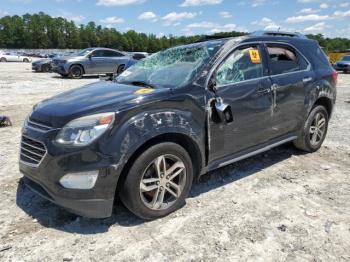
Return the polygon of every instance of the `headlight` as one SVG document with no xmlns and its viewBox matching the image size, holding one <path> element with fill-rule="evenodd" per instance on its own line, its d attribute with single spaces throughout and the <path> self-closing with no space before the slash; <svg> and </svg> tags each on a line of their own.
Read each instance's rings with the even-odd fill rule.
<svg viewBox="0 0 350 262">
<path fill-rule="evenodd" d="M 63 145 L 82 146 L 88 145 L 99 137 L 105 132 L 106 132 L 113 123 L 115 118 L 115 113 L 111 112 L 112 113 L 105 113 L 92 115 L 83 117 L 73 120 L 63 127 L 56 137 L 56 142 Z"/>
</svg>

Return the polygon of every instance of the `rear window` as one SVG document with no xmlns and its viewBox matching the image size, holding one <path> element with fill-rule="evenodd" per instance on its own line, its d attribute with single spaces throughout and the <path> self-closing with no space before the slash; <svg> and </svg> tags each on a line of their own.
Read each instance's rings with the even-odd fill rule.
<svg viewBox="0 0 350 262">
<path fill-rule="evenodd" d="M 121 53 L 110 50 L 104 50 L 104 56 L 107 57 L 120 57 L 124 55 L 122 54 Z"/>
<path fill-rule="evenodd" d="M 313 69 L 324 69 L 328 70 L 331 69 L 331 65 L 328 59 L 328 58 L 322 49 L 316 41 L 308 41 L 307 43 L 303 43 L 301 44 L 297 43 L 298 45 L 297 44 L 298 49 L 302 51 L 303 53 L 312 64 Z"/>
<path fill-rule="evenodd" d="M 270 72 L 271 75 L 276 75 L 286 73 L 294 72 L 307 69 L 308 64 L 302 56 L 301 56 L 293 49 L 291 47 L 281 46 L 268 45 L 267 49 L 268 49 Z"/>
</svg>

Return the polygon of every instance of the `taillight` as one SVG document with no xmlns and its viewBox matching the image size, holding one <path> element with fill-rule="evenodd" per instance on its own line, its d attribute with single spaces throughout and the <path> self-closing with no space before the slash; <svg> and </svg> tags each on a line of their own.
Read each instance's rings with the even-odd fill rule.
<svg viewBox="0 0 350 262">
<path fill-rule="evenodd" d="M 335 70 L 332 72 L 332 76 L 335 86 L 337 85 L 338 78 L 338 74 Z"/>
</svg>

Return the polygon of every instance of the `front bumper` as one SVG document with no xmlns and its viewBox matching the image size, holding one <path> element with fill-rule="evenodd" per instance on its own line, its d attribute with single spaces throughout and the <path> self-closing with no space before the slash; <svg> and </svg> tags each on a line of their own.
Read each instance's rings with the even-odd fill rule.
<svg viewBox="0 0 350 262">
<path fill-rule="evenodd" d="M 47 149 L 47 152 L 38 166 L 34 166 L 25 162 L 20 159 L 19 166 L 20 171 L 24 176 L 24 181 L 26 186 L 33 191 L 48 200 L 74 213 L 85 217 L 94 218 L 103 218 L 111 216 L 113 207 L 115 192 L 119 176 L 119 172 L 116 167 L 118 165 L 113 165 L 113 158 L 107 155 L 102 154 L 98 149 L 98 145 L 95 145 L 90 148 L 69 150 L 57 147 L 52 142 L 58 131 L 42 132 L 28 128 L 24 128 L 23 132 L 26 137 L 30 137 L 44 144 Z M 83 190 L 81 189 L 66 189 L 58 182 L 65 174 L 71 173 L 88 171 L 99 170 L 99 175 L 95 185 L 92 189 Z"/>
<path fill-rule="evenodd" d="M 32 64 L 32 70 L 35 71 L 41 71 L 41 65 L 37 64 Z"/>
<path fill-rule="evenodd" d="M 53 64 L 52 67 L 52 71 L 59 74 L 63 75 L 67 75 L 69 74 L 69 70 L 63 65 L 59 65 Z"/>
</svg>

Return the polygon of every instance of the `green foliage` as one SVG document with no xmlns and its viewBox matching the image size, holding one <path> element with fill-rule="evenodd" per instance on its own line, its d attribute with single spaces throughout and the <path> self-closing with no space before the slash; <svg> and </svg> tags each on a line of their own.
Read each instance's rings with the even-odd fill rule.
<svg viewBox="0 0 350 262">
<path fill-rule="evenodd" d="M 40 11 L 38 14 L 26 14 L 22 16 L 7 16 L 0 18 L 0 48 L 19 48 L 42 49 L 50 48 L 67 49 L 76 49 L 100 46 L 118 49 L 128 51 L 139 51 L 154 52 L 171 47 L 176 45 L 192 43 L 203 37 L 199 35 L 195 36 L 184 36 L 176 37 L 171 35 L 169 36 L 157 37 L 152 34 L 148 35 L 131 30 L 124 33 L 119 32 L 114 28 L 105 28 L 92 22 L 85 25 L 76 26 L 74 22 L 61 17 L 52 17 Z M 308 35 L 308 37 L 317 40 L 326 52 L 350 49 L 350 39 L 342 38 L 325 38 L 322 34 L 316 35 Z M 243 32 L 227 32 L 217 33 L 213 36 L 225 37 L 245 35 Z"/>
<path fill-rule="evenodd" d="M 179 37 L 171 36 L 157 37 L 153 34 L 148 35 L 131 30 L 124 33 L 119 32 L 114 28 L 105 28 L 92 22 L 85 25 L 76 26 L 74 22 L 60 17 L 52 17 L 42 12 L 35 14 L 26 14 L 22 16 L 7 16 L 0 18 L 0 48 L 18 48 L 41 49 L 51 48 L 66 49 L 76 49 L 99 46 L 113 48 L 128 51 L 139 51 L 154 52 L 177 45 L 191 43 L 201 38 L 202 36 Z M 222 36 L 234 36 L 243 35 L 243 33 L 237 32 L 226 33 Z"/>
<path fill-rule="evenodd" d="M 324 51 L 327 53 L 335 51 L 343 51 L 350 50 L 350 39 L 346 38 L 326 38 L 321 34 L 314 35 L 310 34 L 311 35 L 307 35 L 308 38 L 313 39 L 318 41 L 321 47 L 323 47 Z"/>
</svg>

